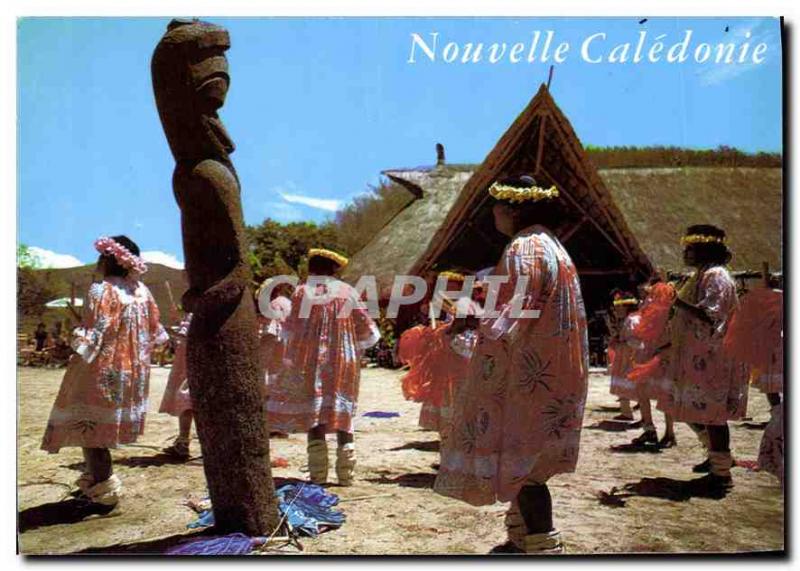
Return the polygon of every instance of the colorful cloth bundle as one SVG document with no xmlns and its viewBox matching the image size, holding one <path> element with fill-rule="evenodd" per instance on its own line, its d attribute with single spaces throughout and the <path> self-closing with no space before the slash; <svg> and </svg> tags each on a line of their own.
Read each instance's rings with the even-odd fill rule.
<svg viewBox="0 0 800 571">
<path fill-rule="evenodd" d="M 398 352 L 402 361 L 410 365 L 410 371 L 401 379 L 403 394 L 406 400 L 417 402 L 433 402 L 436 398 L 433 393 L 437 392 L 439 404 L 441 403 L 441 391 L 436 390 L 436 386 L 447 372 L 448 360 L 448 354 L 452 354 L 448 347 L 449 337 L 445 334 L 446 324 L 441 324 L 434 329 L 426 326 L 418 326 L 409 330 L 402 335 Z"/>
<path fill-rule="evenodd" d="M 651 346 L 657 342 L 662 335 L 669 319 L 670 310 L 676 296 L 676 289 L 669 283 L 658 283 L 653 285 L 646 299 L 639 310 L 632 315 L 640 317 L 632 321 L 631 336 L 642 342 L 647 346 Z"/>
</svg>

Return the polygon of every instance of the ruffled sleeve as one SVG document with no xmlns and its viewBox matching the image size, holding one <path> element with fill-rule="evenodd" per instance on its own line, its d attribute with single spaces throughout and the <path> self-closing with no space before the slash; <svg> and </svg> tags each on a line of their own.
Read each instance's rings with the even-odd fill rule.
<svg viewBox="0 0 800 571">
<path fill-rule="evenodd" d="M 92 363 L 100 353 L 109 334 L 113 334 L 118 329 L 120 314 L 119 301 L 112 285 L 107 282 L 100 282 L 91 284 L 88 292 L 82 324 L 73 331 L 71 347 L 85 362 Z"/>
<path fill-rule="evenodd" d="M 722 332 L 736 304 L 736 296 L 735 285 L 725 270 L 721 267 L 708 270 L 701 279 L 699 295 L 697 306 L 705 311 L 713 323 L 714 333 Z"/>
<path fill-rule="evenodd" d="M 380 331 L 374 320 L 370 317 L 367 309 L 360 306 L 357 291 L 346 284 L 341 283 L 348 295 L 351 299 L 350 304 L 351 309 L 350 317 L 353 321 L 356 339 L 356 344 L 359 350 L 363 351 L 375 345 L 380 339 Z"/>
</svg>

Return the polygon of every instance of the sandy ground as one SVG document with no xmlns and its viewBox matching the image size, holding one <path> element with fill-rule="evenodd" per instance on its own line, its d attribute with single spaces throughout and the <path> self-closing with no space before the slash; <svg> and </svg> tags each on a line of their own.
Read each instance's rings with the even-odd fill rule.
<svg viewBox="0 0 800 571">
<path fill-rule="evenodd" d="M 677 426 L 678 447 L 659 452 L 611 452 L 610 446 L 627 442 L 639 432 L 607 421 L 616 414 L 606 375 L 592 374 L 578 472 L 550 480 L 556 525 L 562 532 L 569 553 L 696 552 L 736 552 L 783 549 L 783 497 L 776 478 L 739 467 L 733 470 L 735 486 L 724 498 L 710 498 L 691 485 L 691 466 L 703 458 L 694 434 L 684 425 Z M 39 443 L 64 370 L 18 369 L 19 396 L 18 467 L 19 548 L 25 554 L 61 554 L 92 550 L 157 550 L 154 540 L 189 533 L 185 526 L 195 514 L 181 503 L 189 496 L 199 497 L 206 491 L 201 458 L 176 465 L 157 452 L 177 434 L 176 418 L 156 413 L 169 369 L 153 369 L 151 411 L 145 436 L 136 444 L 113 451 L 114 469 L 124 482 L 126 495 L 117 513 L 78 520 L 62 501 L 83 468 L 80 449 L 66 449 L 54 456 L 39 450 Z M 363 374 L 360 411 L 398 411 L 401 417 L 390 419 L 358 418 L 356 439 L 359 461 L 356 484 L 348 489 L 332 486 L 348 519 L 343 528 L 301 542 L 307 554 L 484 554 L 504 540 L 503 505 L 478 508 L 436 495 L 432 490 L 438 456 L 438 434 L 417 429 L 419 405 L 403 400 L 397 371 L 366 369 Z M 754 422 L 732 424 L 733 453 L 740 459 L 755 460 L 762 431 L 757 425 L 769 418 L 765 396 L 751 392 L 750 414 Z M 272 455 L 287 458 L 290 467 L 273 469 L 274 476 L 305 478 L 305 437 L 272 440 Z M 192 441 L 193 452 L 199 453 L 199 443 Z"/>
</svg>

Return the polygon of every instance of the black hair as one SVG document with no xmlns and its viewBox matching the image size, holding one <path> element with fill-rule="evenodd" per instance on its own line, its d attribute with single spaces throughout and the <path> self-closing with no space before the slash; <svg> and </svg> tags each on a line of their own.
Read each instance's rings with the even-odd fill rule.
<svg viewBox="0 0 800 571">
<path fill-rule="evenodd" d="M 101 258 L 104 262 L 104 272 L 106 276 L 110 276 L 127 277 L 129 273 L 128 269 L 121 266 L 113 255 L 101 254 Z M 140 256 L 140 250 L 137 244 L 125 235 L 117 235 L 110 238 L 127 249 L 132 254 L 136 256 Z"/>
<path fill-rule="evenodd" d="M 730 261 L 732 254 L 724 242 L 700 242 L 686 245 L 687 250 L 691 248 L 694 254 L 695 263 L 700 266 L 715 265 L 722 265 L 726 264 Z M 687 227 L 686 235 L 701 235 L 714 237 L 723 240 L 727 237 L 724 230 L 718 227 L 707 224 L 698 224 Z"/>
<path fill-rule="evenodd" d="M 322 256 L 314 255 L 309 258 L 308 263 L 308 271 L 310 275 L 327 276 L 333 276 L 339 267 L 339 264 L 328 258 Z"/>
</svg>

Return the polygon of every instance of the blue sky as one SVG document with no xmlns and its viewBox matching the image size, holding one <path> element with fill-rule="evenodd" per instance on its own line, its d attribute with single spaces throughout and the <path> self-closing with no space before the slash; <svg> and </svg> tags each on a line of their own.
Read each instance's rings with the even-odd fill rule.
<svg viewBox="0 0 800 571">
<path fill-rule="evenodd" d="M 566 62 L 556 65 L 551 91 L 585 145 L 674 145 L 704 149 L 726 144 L 748 151 L 781 151 L 781 66 L 779 21 L 772 19 L 651 19 L 640 25 L 637 18 L 591 19 L 371 19 L 258 19 L 208 18 L 229 28 L 233 48 L 228 53 L 233 84 L 221 115 L 238 148 L 232 156 L 240 177 L 246 223 L 255 224 L 268 217 L 283 221 L 306 219 L 320 221 L 379 179 L 382 169 L 432 164 L 436 141 L 445 144 L 448 162 L 480 162 L 547 77 L 549 63 L 450 64 L 418 57 L 416 64 L 408 64 L 412 32 L 428 39 L 436 31 L 443 46 L 446 42 L 524 42 L 528 47 L 533 30 L 554 30 L 556 40 L 571 43 Z M 44 252 L 72 256 L 87 264 L 96 258 L 91 242 L 100 234 L 128 234 L 156 259 L 182 258 L 179 213 L 170 189 L 173 164 L 158 118 L 151 89 L 150 57 L 169 20 L 164 18 L 22 19 L 18 27 L 19 150 L 18 169 L 18 240 Z M 693 30 L 692 42 L 742 41 L 749 30 L 752 44 L 766 42 L 765 60 L 761 65 L 683 63 L 591 64 L 580 59 L 580 43 L 592 33 L 607 33 L 595 53 L 606 55 L 615 44 L 636 41 L 640 30 L 647 30 L 649 44 L 663 33 L 667 47 L 681 40 L 686 29 Z"/>
</svg>

